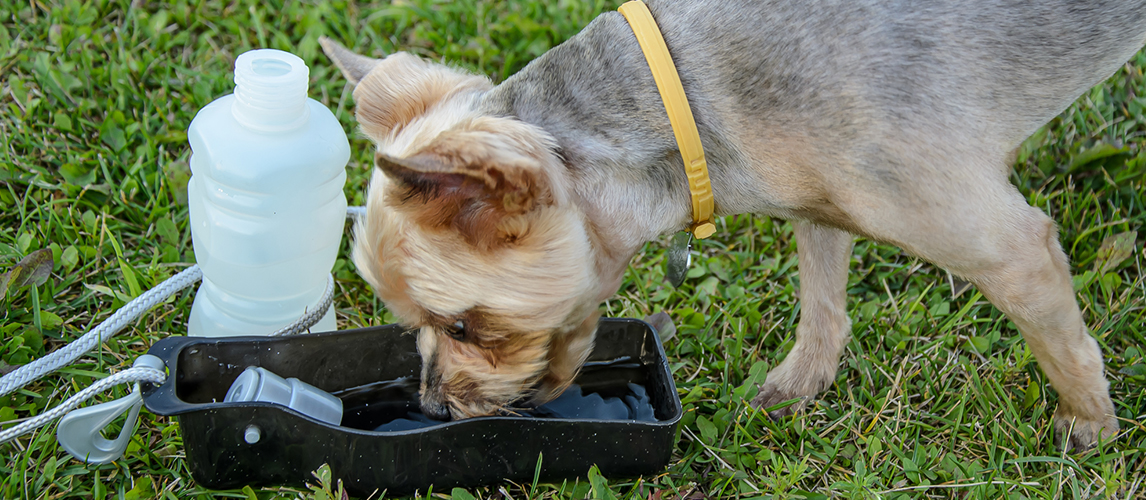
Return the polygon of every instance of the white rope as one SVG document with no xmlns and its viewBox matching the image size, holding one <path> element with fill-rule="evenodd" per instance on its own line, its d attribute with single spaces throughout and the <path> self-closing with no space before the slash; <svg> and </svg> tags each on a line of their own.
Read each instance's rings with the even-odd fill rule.
<svg viewBox="0 0 1146 500">
<path fill-rule="evenodd" d="M 0 398 L 71 363 L 98 345 L 109 339 L 140 316 L 172 295 L 202 279 L 202 273 L 198 265 L 193 265 L 132 300 L 114 313 L 106 320 L 78 339 L 44 357 L 27 364 L 0 378 Z M 162 371 L 148 367 L 136 366 L 100 380 L 68 399 L 62 404 L 6 430 L 0 432 L 0 444 L 31 431 L 69 412 L 94 395 L 121 383 L 140 382 L 163 383 L 166 377 Z M 305 332 L 322 318 L 333 303 L 334 281 L 330 274 L 323 296 L 317 305 L 293 323 L 269 335 L 272 336 L 292 335 Z M 365 207 L 347 207 L 347 218 L 360 217 L 365 214 Z"/>
<path fill-rule="evenodd" d="M 347 218 L 359 218 L 365 216 L 366 212 L 366 207 L 362 206 L 348 206 L 347 209 Z"/>
<path fill-rule="evenodd" d="M 80 338 L 40 359 L 25 365 L 0 378 L 0 398 L 73 362 L 99 344 L 105 342 L 148 310 L 162 302 L 175 293 L 202 279 L 202 272 L 196 264 L 149 290 L 119 309 L 109 318 Z M 333 303 L 333 278 L 329 276 L 327 287 L 318 307 L 312 309 L 293 323 L 276 332 L 271 336 L 292 335 L 305 331 L 322 317 Z M 351 205 L 347 210 L 347 218 L 360 217 L 365 214 L 365 207 Z"/>
<path fill-rule="evenodd" d="M 308 329 L 319 321 L 333 305 L 334 280 L 332 275 L 328 275 L 328 279 L 326 288 L 317 306 L 311 309 L 293 323 L 268 335 L 270 336 L 285 336 L 306 333 Z"/>
<path fill-rule="evenodd" d="M 162 384 L 166 377 L 163 371 L 149 367 L 136 366 L 99 380 L 52 409 L 26 420 L 15 426 L 0 432 L 0 444 L 4 443 L 42 426 L 60 417 L 76 408 L 85 401 L 93 396 L 119 384 L 137 382 L 149 382 L 155 384 Z"/>
<path fill-rule="evenodd" d="M 200 280 L 203 274 L 197 265 L 190 267 L 144 293 L 115 312 L 109 318 L 77 340 L 35 361 L 20 367 L 0 379 L 0 396 L 6 395 L 30 383 L 71 363 L 98 345 L 106 341 L 148 310 L 165 300 L 173 294 Z"/>
<path fill-rule="evenodd" d="M 111 336 L 136 317 L 150 308 L 142 305 L 152 302 L 159 303 L 172 293 L 188 286 L 198 280 L 202 273 L 191 273 L 186 276 L 195 276 L 194 280 L 183 284 L 187 277 L 182 275 L 193 270 L 198 272 L 198 266 L 193 267 L 168 280 L 148 292 L 159 290 L 167 294 L 157 299 L 153 296 L 143 295 L 122 308 L 106 321 L 80 339 L 52 353 L 54 355 L 68 349 L 67 355 L 49 356 L 25 366 L 29 382 L 37 379 L 71 362 L 88 351 L 91 347 L 83 348 L 102 333 Z M 137 366 L 102 379 L 68 399 L 64 403 L 6 430 L 0 432 L 0 445 L 42 426 L 68 413 L 96 394 L 121 383 L 142 382 L 162 384 L 167 376 L 163 371 L 148 367 Z M 333 303 L 334 280 L 332 275 L 328 275 L 327 285 L 317 306 L 289 325 L 269 335 L 272 336 L 293 335 L 304 332 L 320 320 Z M 139 311 L 126 319 L 117 316 L 128 308 Z M 4 383 L 15 384 L 19 381 L 8 381 L 9 377 L 18 373 L 14 372 L 4 378 Z M 110 323 L 114 330 L 109 330 L 102 327 Z M 169 287 L 183 285 L 168 292 Z M 141 300 L 137 308 L 131 307 Z"/>
</svg>

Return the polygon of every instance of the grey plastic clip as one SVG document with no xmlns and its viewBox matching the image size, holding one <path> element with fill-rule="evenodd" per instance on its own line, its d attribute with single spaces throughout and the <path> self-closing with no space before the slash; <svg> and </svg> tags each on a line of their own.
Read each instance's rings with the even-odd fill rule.
<svg viewBox="0 0 1146 500">
<path fill-rule="evenodd" d="M 57 428 L 57 439 L 61 446 L 74 457 L 87 463 L 100 464 L 110 463 L 122 456 L 134 431 L 137 417 L 143 402 L 137 383 L 131 394 L 119 399 L 75 410 L 62 417 Z M 100 434 L 103 429 L 125 411 L 129 413 L 118 436 L 113 440 L 106 439 Z"/>
<path fill-rule="evenodd" d="M 57 440 L 66 451 L 76 458 L 87 463 L 100 464 L 110 463 L 121 457 L 126 449 L 135 428 L 139 412 L 143 402 L 138 382 L 129 395 L 119 399 L 71 411 L 60 420 L 57 429 Z M 105 439 L 100 432 L 126 410 L 127 415 L 119 435 L 113 440 Z M 156 356 L 146 354 L 137 358 L 132 367 L 148 367 L 164 371 L 165 363 Z"/>
</svg>

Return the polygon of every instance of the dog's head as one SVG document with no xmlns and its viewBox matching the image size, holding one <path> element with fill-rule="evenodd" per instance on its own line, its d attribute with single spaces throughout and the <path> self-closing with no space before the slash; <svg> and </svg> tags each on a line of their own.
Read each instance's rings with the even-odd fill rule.
<svg viewBox="0 0 1146 500">
<path fill-rule="evenodd" d="M 378 146 L 365 215 L 355 226 L 354 263 L 391 312 L 418 332 L 418 348 L 423 361 L 420 404 L 427 416 L 462 418 L 493 414 L 524 397 L 537 404 L 558 395 L 572 380 L 591 349 L 597 321 L 600 290 L 584 216 L 569 200 L 568 179 L 551 136 L 541 129 L 507 116 L 485 116 L 475 108 L 492 84 L 486 79 L 398 52 L 378 61 L 358 56 L 324 38 L 323 47 L 353 84 L 359 126 Z"/>
</svg>

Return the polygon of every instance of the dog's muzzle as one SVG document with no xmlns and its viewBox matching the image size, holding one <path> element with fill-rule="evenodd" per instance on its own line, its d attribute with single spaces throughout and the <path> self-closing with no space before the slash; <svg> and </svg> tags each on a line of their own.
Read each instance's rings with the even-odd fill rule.
<svg viewBox="0 0 1146 500">
<path fill-rule="evenodd" d="M 451 420 L 451 415 L 447 404 L 436 402 L 428 402 L 424 400 L 421 400 L 420 405 L 423 414 L 432 419 L 442 421 L 447 421 Z"/>
</svg>

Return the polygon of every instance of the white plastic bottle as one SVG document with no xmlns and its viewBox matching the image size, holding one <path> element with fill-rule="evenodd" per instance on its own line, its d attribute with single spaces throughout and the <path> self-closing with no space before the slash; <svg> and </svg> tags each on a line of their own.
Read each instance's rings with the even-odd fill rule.
<svg viewBox="0 0 1146 500">
<path fill-rule="evenodd" d="M 188 335 L 209 336 L 267 335 L 295 321 L 321 299 L 338 250 L 344 227 L 347 203 L 343 191 L 350 152 L 345 132 L 330 110 L 307 96 L 309 69 L 299 57 L 283 51 L 265 49 L 246 52 L 236 59 L 234 94 L 221 97 L 199 111 L 187 132 L 192 151 L 188 195 L 195 257 L 204 275 L 194 301 L 188 325 Z M 337 329 L 332 309 L 310 331 L 329 331 Z"/>
</svg>

